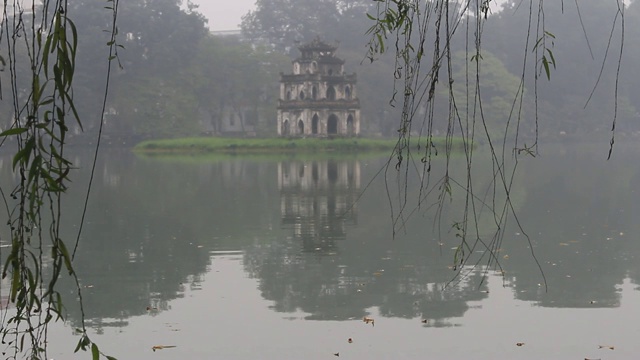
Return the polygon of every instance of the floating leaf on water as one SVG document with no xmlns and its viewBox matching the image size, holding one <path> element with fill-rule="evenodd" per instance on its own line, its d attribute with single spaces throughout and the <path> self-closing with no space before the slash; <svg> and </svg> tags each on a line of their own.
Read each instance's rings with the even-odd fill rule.
<svg viewBox="0 0 640 360">
<path fill-rule="evenodd" d="M 374 272 L 373 275 L 376 276 L 380 276 L 383 274 L 380 272 Z"/>
<path fill-rule="evenodd" d="M 614 346 L 606 345 L 598 345 L 598 349 L 603 349 L 614 350 Z"/>
<path fill-rule="evenodd" d="M 505 255 L 504 254 L 503 259 L 507 260 L 505 259 L 509 259 L 509 255 Z"/>
<path fill-rule="evenodd" d="M 152 347 L 152 349 L 155 353 L 156 350 L 160 350 L 170 348 L 174 348 L 177 346 L 171 345 L 156 345 Z"/>
<path fill-rule="evenodd" d="M 562 242 L 558 244 L 561 246 L 569 246 L 569 243 L 566 243 Z"/>
<path fill-rule="evenodd" d="M 339 353 L 334 353 L 334 356 L 339 357 L 340 356 Z"/>
<path fill-rule="evenodd" d="M 515 344 L 520 347 L 524 345 L 526 343 L 522 342 L 519 342 Z"/>
<path fill-rule="evenodd" d="M 363 323 L 364 322 L 367 324 L 372 324 L 372 326 L 375 326 L 375 323 L 373 318 L 370 318 L 365 316 L 363 319 Z"/>
</svg>

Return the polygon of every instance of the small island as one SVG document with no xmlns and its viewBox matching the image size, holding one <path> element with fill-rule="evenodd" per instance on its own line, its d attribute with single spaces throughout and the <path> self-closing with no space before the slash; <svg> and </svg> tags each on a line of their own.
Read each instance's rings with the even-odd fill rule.
<svg viewBox="0 0 640 360">
<path fill-rule="evenodd" d="M 328 152 L 338 151 L 345 152 L 391 151 L 399 144 L 397 139 L 336 138 L 231 138 L 209 137 L 194 137 L 192 138 L 151 140 L 140 142 L 133 150 L 137 152 L 170 152 L 209 153 L 213 152 L 234 153 L 256 153 L 311 152 L 323 151 Z M 432 141 L 434 146 L 444 145 L 445 138 L 434 138 Z M 417 149 L 427 144 L 426 138 L 420 140 L 416 139 L 415 144 Z"/>
<path fill-rule="evenodd" d="M 300 56 L 292 61 L 292 74 L 280 74 L 280 87 L 276 119 L 273 124 L 278 136 L 267 138 L 250 137 L 238 138 L 205 136 L 187 138 L 152 140 L 143 141 L 136 146 L 134 151 L 148 153 L 183 153 L 196 154 L 200 153 L 253 154 L 308 153 L 327 152 L 352 153 L 365 152 L 390 152 L 397 147 L 409 146 L 396 139 L 369 139 L 360 136 L 361 121 L 360 102 L 357 95 L 356 74 L 347 74 L 344 70 L 344 60 L 334 55 L 337 47 L 328 44 L 317 38 L 310 42 L 299 46 Z M 417 150 L 423 149 L 427 146 L 444 147 L 447 139 L 443 138 L 427 137 L 420 138 L 415 136 L 410 147 Z M 462 142 L 457 139 L 449 139 L 449 145 L 461 148 Z"/>
</svg>

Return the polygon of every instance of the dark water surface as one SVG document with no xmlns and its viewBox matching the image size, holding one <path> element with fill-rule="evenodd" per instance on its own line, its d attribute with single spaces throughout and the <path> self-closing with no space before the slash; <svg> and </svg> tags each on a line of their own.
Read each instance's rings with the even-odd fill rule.
<svg viewBox="0 0 640 360">
<path fill-rule="evenodd" d="M 427 205 L 414 212 L 415 201 L 409 201 L 406 226 L 393 237 L 390 201 L 398 211 L 397 183 L 392 175 L 386 184 L 381 176 L 370 183 L 386 159 L 365 158 L 273 159 L 232 158 L 220 160 L 139 158 L 127 152 L 103 151 L 98 168 L 76 265 L 82 281 L 87 320 L 94 338 L 104 352 L 121 359 L 334 359 L 337 352 L 340 359 L 585 359 L 634 359 L 640 352 L 640 261 L 640 146 L 618 145 L 612 160 L 605 162 L 607 147 L 557 147 L 548 145 L 537 158 L 521 161 L 511 197 L 524 231 L 510 219 L 498 255 L 504 273 L 479 266 L 454 281 L 453 258 L 458 239 L 452 224 L 461 219 L 458 211 L 464 195 L 456 186 L 438 224 Z M 80 166 L 65 206 L 70 239 L 77 229 L 90 156 L 77 155 Z M 71 330 L 80 320 L 79 311 L 70 303 L 68 326 L 58 326 L 50 335 L 51 359 L 70 359 L 76 342 Z M 491 187 L 491 164 L 475 163 L 478 194 Z M 479 231 L 484 235 L 496 230 L 486 209 L 479 216 Z M 413 177 L 408 188 L 410 200 L 420 196 Z M 529 248 L 529 240 L 546 277 L 547 287 Z M 2 177 L 8 178 L 8 159 L 4 159 Z M 152 351 L 154 345 L 171 345 L 176 347 Z M 453 158 L 454 169 L 464 160 Z M 73 286 L 64 291 L 73 299 Z M 362 321 L 365 316 L 374 320 L 373 324 Z M 434 169 L 433 184 L 440 177 Z"/>
</svg>

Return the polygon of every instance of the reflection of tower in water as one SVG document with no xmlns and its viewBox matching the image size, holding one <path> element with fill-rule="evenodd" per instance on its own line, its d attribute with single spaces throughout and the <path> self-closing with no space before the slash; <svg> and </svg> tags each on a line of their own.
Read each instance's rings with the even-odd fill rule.
<svg viewBox="0 0 640 360">
<path fill-rule="evenodd" d="M 357 207 L 355 203 L 360 192 L 360 163 L 356 160 L 317 160 L 313 161 L 295 161 L 278 163 L 278 183 L 281 196 L 281 208 L 282 226 L 287 228 L 291 227 L 294 231 L 294 238 L 302 240 L 304 251 L 325 253 L 334 251 L 335 241 L 346 238 L 346 225 L 357 223 Z"/>
</svg>

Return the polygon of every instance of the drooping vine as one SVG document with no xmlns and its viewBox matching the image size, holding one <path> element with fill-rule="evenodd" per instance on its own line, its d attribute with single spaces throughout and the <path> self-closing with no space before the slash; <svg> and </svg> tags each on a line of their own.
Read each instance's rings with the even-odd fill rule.
<svg viewBox="0 0 640 360">
<path fill-rule="evenodd" d="M 2 147 L 11 149 L 13 153 L 11 168 L 17 180 L 9 192 L 0 188 L 7 214 L 6 224 L 9 228 L 10 238 L 1 240 L 9 250 L 1 253 L 3 287 L 1 292 L 8 293 L 8 301 L 12 307 L 5 307 L 1 313 L 1 337 L 4 355 L 11 358 L 47 359 L 47 336 L 51 323 L 65 320 L 65 302 L 76 302 L 75 297 L 70 299 L 60 294 L 58 283 L 62 276 L 70 276 L 77 286 L 77 293 L 82 309 L 82 297 L 78 277 L 74 269 L 68 240 L 62 239 L 61 230 L 65 222 L 61 205 L 70 182 L 70 174 L 74 165 L 66 156 L 65 149 L 72 126 L 83 128 L 74 103 L 73 85 L 79 36 L 70 15 L 67 1 L 32 1 L 27 5 L 21 1 L 4 2 L 0 39 L 1 63 L 7 66 L 9 93 L 2 96 L 2 101 L 11 101 L 11 124 L 0 133 Z M 90 350 L 93 360 L 105 356 L 88 335 L 83 318 L 81 327 L 76 330 L 80 338 L 75 350 Z M 114 22 L 111 29 L 112 41 L 108 44 L 110 55 L 104 60 L 111 63 L 115 45 L 117 0 L 108 0 L 107 5 L 114 13 Z"/>
<path fill-rule="evenodd" d="M 382 53 L 392 51 L 396 54 L 395 87 L 391 104 L 403 107 L 398 126 L 398 140 L 394 153 L 387 164 L 387 170 L 395 169 L 401 183 L 398 203 L 390 199 L 394 221 L 394 228 L 403 226 L 407 216 L 422 208 L 437 208 L 436 220 L 440 218 L 454 191 L 464 196 L 464 205 L 460 214 L 450 227 L 456 238 L 453 268 L 459 272 L 467 265 L 479 264 L 484 257 L 487 268 L 496 267 L 501 270 L 498 253 L 501 247 L 508 221 L 513 221 L 523 235 L 544 279 L 544 273 L 533 251 L 534 247 L 520 223 L 512 199 L 512 188 L 521 156 L 537 156 L 538 136 L 538 79 L 550 80 L 557 64 L 554 55 L 555 35 L 545 20 L 545 0 L 533 0 L 514 2 L 514 6 L 528 12 L 528 22 L 521 24 L 526 35 L 523 45 L 522 70 L 516 91 L 512 94 L 508 115 L 497 130 L 495 119 L 490 119 L 483 103 L 484 58 L 488 55 L 483 46 L 485 24 L 492 19 L 488 14 L 501 4 L 491 0 L 431 0 L 427 1 L 377 0 L 377 12 L 367 15 L 374 22 L 369 31 L 370 37 L 368 57 L 372 62 Z M 457 179 L 451 175 L 450 162 L 453 151 L 451 145 L 438 150 L 432 142 L 436 129 L 444 129 L 448 145 L 456 138 L 461 139 L 465 160 L 466 179 Z M 485 144 L 492 160 L 492 179 L 488 188 L 476 189 L 473 182 L 475 150 L 479 143 Z M 414 207 L 407 194 L 408 176 L 415 171 L 420 180 L 420 192 Z M 533 116 L 523 117 L 527 84 L 533 80 Z M 438 153 L 445 157 L 443 175 L 440 179 L 431 179 L 433 159 Z M 521 131 L 525 120 L 534 122 L 529 127 L 536 130 L 530 145 L 523 142 Z M 487 231 L 480 228 L 480 217 L 482 212 L 490 214 L 493 232 L 489 237 L 481 235 Z M 624 40 L 624 3 L 616 1 L 618 11 L 613 26 L 615 30 L 620 18 L 621 39 Z M 456 77 L 453 61 L 456 56 L 460 56 L 464 62 Z M 585 38 L 586 34 L 577 0 L 575 4 Z M 451 50 L 455 41 L 458 49 L 464 44 L 461 56 Z M 470 256 L 484 248 L 479 260 Z M 622 45 L 618 59 L 618 75 L 622 56 Z M 617 78 L 616 74 L 615 100 L 617 109 Z M 612 123 L 615 129 L 616 112 Z"/>
</svg>

